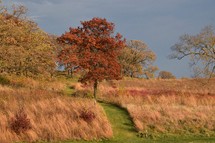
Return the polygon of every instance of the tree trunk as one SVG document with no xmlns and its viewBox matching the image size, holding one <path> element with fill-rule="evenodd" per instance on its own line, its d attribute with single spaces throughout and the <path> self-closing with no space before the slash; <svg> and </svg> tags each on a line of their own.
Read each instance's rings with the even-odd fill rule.
<svg viewBox="0 0 215 143">
<path fill-rule="evenodd" d="M 69 77 L 73 78 L 73 69 L 68 69 L 67 74 Z"/>
<path fill-rule="evenodd" d="M 70 72 L 70 77 L 73 78 L 73 69 L 71 69 Z"/>
<path fill-rule="evenodd" d="M 70 73 L 70 69 L 67 70 L 67 74 L 69 77 Z"/>
<path fill-rule="evenodd" d="M 97 94 L 98 81 L 96 79 L 94 82 L 94 95 L 93 93 L 95 101 L 97 100 L 97 96 L 96 98 Z"/>
</svg>

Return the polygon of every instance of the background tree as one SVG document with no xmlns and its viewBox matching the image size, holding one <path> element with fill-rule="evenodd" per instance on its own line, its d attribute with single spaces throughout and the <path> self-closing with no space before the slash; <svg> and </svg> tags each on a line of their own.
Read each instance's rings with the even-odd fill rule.
<svg viewBox="0 0 215 143">
<path fill-rule="evenodd" d="M 68 76 L 69 76 L 73 77 L 73 73 L 79 70 L 78 61 L 77 57 L 76 56 L 76 51 L 74 49 L 70 48 L 70 45 L 63 43 L 59 43 L 59 47 L 58 50 L 59 50 L 57 55 L 57 59 L 59 67 L 63 67 L 67 72 Z"/>
<path fill-rule="evenodd" d="M 172 45 L 171 49 L 173 53 L 169 57 L 173 59 L 177 59 L 181 60 L 185 57 L 189 56 L 191 61 L 190 65 L 193 66 L 195 76 L 214 77 L 215 75 L 215 35 L 213 27 L 209 26 L 206 26 L 199 34 L 195 35 L 189 35 L 187 34 L 180 37 L 180 41 L 173 46 Z"/>
<path fill-rule="evenodd" d="M 60 62 L 65 63 L 63 64 L 71 63 L 78 66 L 82 70 L 84 74 L 79 80 L 83 83 L 92 82 L 94 85 L 94 97 L 96 100 L 96 95 L 98 83 L 105 79 L 107 80 L 116 79 L 120 79 L 121 67 L 118 61 L 118 56 L 120 51 L 124 46 L 125 41 L 123 40 L 121 35 L 119 34 L 114 35 L 114 23 L 109 22 L 105 19 L 97 18 L 93 18 L 92 20 L 86 21 L 81 22 L 82 27 L 74 28 L 70 28 L 69 32 L 67 32 L 60 37 L 59 42 L 71 45 L 64 48 L 60 54 L 59 57 Z"/>
<path fill-rule="evenodd" d="M 156 60 L 156 56 L 147 46 L 144 42 L 137 40 L 132 40 L 128 42 L 127 43 L 127 47 L 122 50 L 120 56 L 119 55 L 119 60 L 122 66 L 122 72 L 124 76 L 137 77 L 141 77 L 150 78 L 154 77 L 154 73 L 159 69 L 155 66 L 153 66 L 153 62 Z"/>
<path fill-rule="evenodd" d="M 54 46 L 51 41 L 49 35 L 44 32 L 40 29 L 39 29 L 35 23 L 26 18 L 25 14 L 27 10 L 24 6 L 13 6 L 12 12 L 10 14 L 5 7 L 0 13 L 0 72 L 20 75 L 31 76 L 52 74 L 55 69 L 55 51 Z"/>
<path fill-rule="evenodd" d="M 175 79 L 176 78 L 171 72 L 165 71 L 160 71 L 158 77 L 158 78 L 165 79 Z"/>
<path fill-rule="evenodd" d="M 155 78 L 155 73 L 160 69 L 156 66 L 150 65 L 145 69 L 143 69 L 143 74 L 144 78 L 148 79 Z"/>
</svg>

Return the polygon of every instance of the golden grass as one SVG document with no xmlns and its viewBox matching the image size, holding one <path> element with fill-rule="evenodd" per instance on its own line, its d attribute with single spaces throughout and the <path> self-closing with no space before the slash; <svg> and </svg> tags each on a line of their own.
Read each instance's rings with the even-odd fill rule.
<svg viewBox="0 0 215 143">
<path fill-rule="evenodd" d="M 100 98 L 107 101 L 117 104 L 127 109 L 135 124 L 137 130 L 146 133 L 150 132 L 156 134 L 156 133 L 181 134 L 188 134 L 210 136 L 215 136 L 215 80 L 213 79 L 207 82 L 207 80 L 201 79 L 196 80 L 192 79 L 185 79 L 163 80 L 150 80 L 130 79 L 126 79 L 128 80 L 116 81 L 113 83 L 104 82 L 100 87 Z"/>
<path fill-rule="evenodd" d="M 17 87 L 0 86 L 0 143 L 7 143 L 23 141 L 31 142 L 40 141 L 52 141 L 73 140 L 77 140 L 81 139 L 90 140 L 112 137 L 112 131 L 111 126 L 102 108 L 92 100 L 88 99 L 74 98 L 66 96 L 59 94 L 64 87 L 64 84 L 56 81 L 52 82 L 41 82 L 31 79 L 17 79 L 11 82 L 17 85 L 19 81 L 22 85 L 21 87 Z M 27 118 L 30 119 L 31 127 L 29 130 L 20 134 L 16 134 L 10 127 L 12 119 L 15 115 L 20 109 L 23 109 L 27 115 Z M 92 121 L 87 121 L 81 118 L 81 114 L 86 110 L 94 113 L 95 117 Z"/>
<path fill-rule="evenodd" d="M 7 76 L 6 78 L 10 80 L 10 84 L 14 87 L 19 87 L 19 88 L 21 87 L 27 89 L 25 88 L 30 89 L 34 89 L 45 90 L 57 92 L 63 92 L 63 89 L 64 91 L 66 87 L 66 83 L 64 80 L 63 82 L 58 80 L 59 79 L 52 78 L 54 79 L 35 79 L 24 77 L 20 76 L 22 77 L 12 76 Z"/>
</svg>

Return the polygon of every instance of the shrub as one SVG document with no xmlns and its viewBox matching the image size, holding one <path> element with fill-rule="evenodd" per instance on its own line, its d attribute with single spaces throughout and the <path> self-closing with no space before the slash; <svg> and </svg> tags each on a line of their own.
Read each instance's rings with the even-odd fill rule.
<svg viewBox="0 0 215 143">
<path fill-rule="evenodd" d="M 21 109 L 14 115 L 16 116 L 12 118 L 10 122 L 10 126 L 11 130 L 12 130 L 17 134 L 23 133 L 32 128 L 31 127 L 30 119 L 27 118 L 27 115 L 23 109 Z"/>
<path fill-rule="evenodd" d="M 165 71 L 160 71 L 158 77 L 158 78 L 165 79 L 175 79 L 176 78 L 171 72 Z"/>
<path fill-rule="evenodd" d="M 7 78 L 0 75 L 0 84 L 3 85 L 9 85 L 10 84 L 10 80 L 7 79 Z"/>
<path fill-rule="evenodd" d="M 84 110 L 81 111 L 80 118 L 81 118 L 85 121 L 88 122 L 92 122 L 95 118 L 96 117 L 94 112 L 93 111 L 84 109 Z"/>
</svg>

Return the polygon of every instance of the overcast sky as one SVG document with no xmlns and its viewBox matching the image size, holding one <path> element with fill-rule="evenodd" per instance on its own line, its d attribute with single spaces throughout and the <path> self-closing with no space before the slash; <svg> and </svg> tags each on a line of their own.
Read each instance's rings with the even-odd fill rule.
<svg viewBox="0 0 215 143">
<path fill-rule="evenodd" d="M 80 21 L 90 20 L 94 17 L 98 17 L 105 18 L 109 21 L 115 23 L 115 30 L 123 35 L 127 40 L 143 40 L 148 46 L 151 49 L 156 53 L 157 57 L 156 65 L 162 70 L 166 70 L 171 72 L 178 77 L 188 77 L 192 75 L 191 70 L 189 67 L 188 60 L 183 60 L 179 61 L 175 60 L 170 60 L 166 57 L 171 53 L 170 47 L 176 43 L 181 35 L 186 34 L 197 34 L 204 27 L 211 24 L 215 29 L 215 0 L 3 0 L 3 3 L 7 5 L 12 3 L 25 5 L 28 9 L 28 16 L 38 23 L 41 28 L 48 33 L 60 35 L 69 29 L 69 27 L 77 27 L 80 23 Z"/>
</svg>

